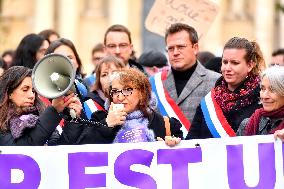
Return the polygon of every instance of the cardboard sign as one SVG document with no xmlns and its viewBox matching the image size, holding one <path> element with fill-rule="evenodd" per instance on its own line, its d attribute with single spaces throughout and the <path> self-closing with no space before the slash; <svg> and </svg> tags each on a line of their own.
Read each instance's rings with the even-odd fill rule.
<svg viewBox="0 0 284 189">
<path fill-rule="evenodd" d="M 213 22 L 217 14 L 218 10 L 218 5 L 208 0 L 156 0 L 154 4 L 149 13 L 145 23 L 146 28 L 150 31 L 158 34 L 164 36 L 166 30 L 171 24 L 181 22 L 189 25 L 195 28 L 198 33 L 199 39 L 206 33 Z"/>
</svg>

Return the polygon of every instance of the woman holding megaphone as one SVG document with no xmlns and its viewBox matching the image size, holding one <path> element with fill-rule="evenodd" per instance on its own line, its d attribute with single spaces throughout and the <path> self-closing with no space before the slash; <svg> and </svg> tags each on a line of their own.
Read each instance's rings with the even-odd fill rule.
<svg viewBox="0 0 284 189">
<path fill-rule="evenodd" d="M 33 88 L 32 83 L 32 70 L 28 68 L 20 66 L 15 66 L 8 69 L 0 78 L 0 146 L 7 145 L 13 146 L 18 145 L 22 146 L 27 145 L 41 145 L 60 142 L 60 137 L 56 133 L 55 138 L 52 136 L 62 118 L 61 114 L 66 107 L 74 109 L 78 117 L 82 109 L 82 106 L 78 98 L 73 93 L 65 97 L 60 97 L 52 100 L 51 106 L 47 107 L 41 102 Z M 78 125 L 68 122 L 65 127 L 74 128 Z"/>
</svg>

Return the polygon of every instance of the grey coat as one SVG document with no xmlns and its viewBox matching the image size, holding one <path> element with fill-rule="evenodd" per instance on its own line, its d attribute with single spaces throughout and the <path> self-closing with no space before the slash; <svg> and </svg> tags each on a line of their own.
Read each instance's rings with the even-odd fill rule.
<svg viewBox="0 0 284 189">
<path fill-rule="evenodd" d="M 284 118 L 271 118 L 263 116 L 260 119 L 257 132 L 258 133 L 254 133 L 254 135 L 264 135 L 271 134 L 270 132 L 279 126 L 280 124 L 284 119 Z M 238 135 L 236 136 L 245 136 L 245 128 L 248 123 L 250 118 L 246 118 L 241 122 L 238 130 L 236 134 Z M 279 131 L 281 129 L 283 129 L 279 127 Z"/>
<path fill-rule="evenodd" d="M 183 112 L 190 122 L 192 122 L 196 109 L 199 104 L 201 100 L 214 86 L 216 81 L 221 75 L 218 73 L 209 70 L 204 67 L 198 62 L 195 70 L 184 88 L 179 97 L 178 96 L 177 94 L 175 82 L 173 74 L 171 70 L 168 73 L 167 78 L 164 82 L 164 86 L 173 100 L 174 100 Z"/>
</svg>

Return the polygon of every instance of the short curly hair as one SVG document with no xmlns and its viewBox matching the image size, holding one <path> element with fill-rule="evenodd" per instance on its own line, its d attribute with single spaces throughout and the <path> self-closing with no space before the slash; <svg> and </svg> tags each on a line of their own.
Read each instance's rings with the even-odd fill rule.
<svg viewBox="0 0 284 189">
<path fill-rule="evenodd" d="M 138 105 L 138 109 L 141 110 L 144 115 L 144 116 L 148 117 L 150 114 L 150 110 L 151 90 L 151 85 L 146 75 L 137 69 L 135 68 L 123 68 L 123 69 L 114 73 L 110 79 L 109 91 L 111 91 L 112 87 L 112 83 L 115 79 L 117 81 L 125 87 L 129 87 L 137 89 L 139 91 L 140 101 Z M 113 99 L 108 93 L 108 97 L 111 103 Z"/>
</svg>

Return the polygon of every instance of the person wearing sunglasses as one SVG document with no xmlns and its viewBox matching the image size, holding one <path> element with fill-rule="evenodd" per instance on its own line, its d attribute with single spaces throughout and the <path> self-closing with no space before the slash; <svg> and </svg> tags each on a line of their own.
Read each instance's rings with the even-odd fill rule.
<svg viewBox="0 0 284 189">
<path fill-rule="evenodd" d="M 181 123 L 175 118 L 164 117 L 155 111 L 156 102 L 151 94 L 151 85 L 146 75 L 140 71 L 134 68 L 124 68 L 113 73 L 109 81 L 109 91 L 105 105 L 107 112 L 103 111 L 97 111 L 93 113 L 92 118 L 93 121 L 99 121 L 96 127 L 89 127 L 84 130 L 77 143 L 81 144 L 100 143 L 123 143 L 146 142 L 150 142 L 158 140 L 165 140 L 167 145 L 172 146 L 176 145 L 183 137 L 181 129 Z"/>
</svg>

